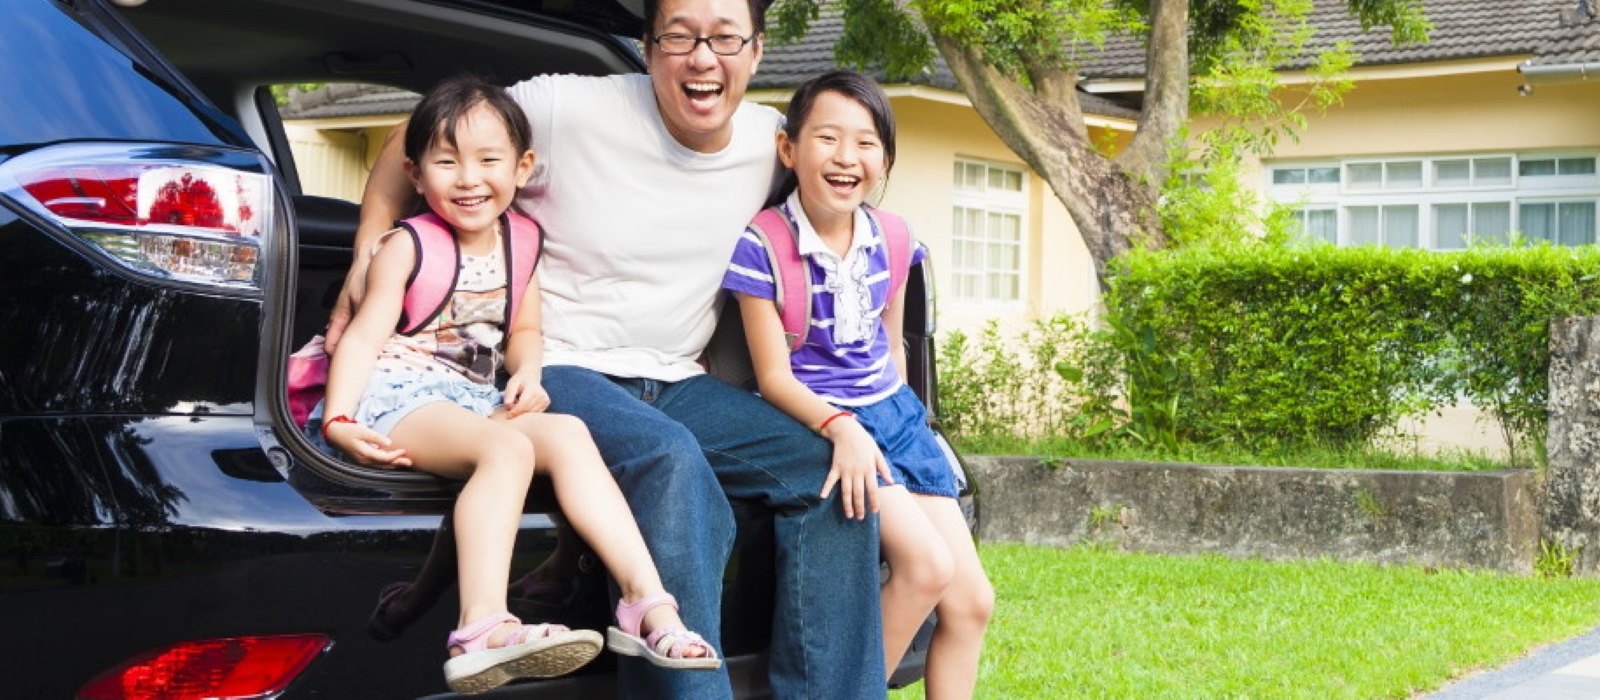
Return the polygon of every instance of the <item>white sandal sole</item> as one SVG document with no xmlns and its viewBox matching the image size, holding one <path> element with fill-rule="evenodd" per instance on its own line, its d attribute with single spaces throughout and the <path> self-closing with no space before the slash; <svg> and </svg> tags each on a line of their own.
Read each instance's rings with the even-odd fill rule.
<svg viewBox="0 0 1600 700">
<path fill-rule="evenodd" d="M 715 670 L 721 667 L 722 659 L 713 656 L 701 657 L 685 657 L 677 658 L 665 656 L 652 649 L 643 639 L 629 634 L 616 627 L 608 627 L 606 636 L 607 648 L 616 653 L 629 656 L 640 657 L 661 668 L 684 670 Z"/>
<path fill-rule="evenodd" d="M 514 646 L 486 649 L 453 657 L 446 661 L 444 668 L 447 685 L 453 692 L 469 695 L 486 692 L 519 678 L 547 678 L 567 674 L 587 664 L 601 652 L 602 636 L 591 630 L 573 630 L 558 633 Z"/>
</svg>

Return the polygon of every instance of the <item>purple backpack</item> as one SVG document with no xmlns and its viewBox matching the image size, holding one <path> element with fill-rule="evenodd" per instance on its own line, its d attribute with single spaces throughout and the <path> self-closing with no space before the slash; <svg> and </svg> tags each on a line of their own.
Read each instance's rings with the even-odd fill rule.
<svg viewBox="0 0 1600 700">
<path fill-rule="evenodd" d="M 409 231 L 416 253 L 415 266 L 409 279 L 397 332 L 407 335 L 415 334 L 435 319 L 449 301 L 459 274 L 459 247 L 448 224 L 430 212 L 398 222 L 397 227 Z M 514 317 L 516 305 L 525 293 L 543 249 L 543 231 L 535 222 L 512 211 L 503 216 L 510 234 L 502 238 L 508 278 L 505 317 L 508 326 Z M 323 336 L 318 335 L 289 357 L 287 371 L 287 384 L 290 413 L 297 426 L 304 428 L 311 412 L 324 395 L 328 376 L 329 358 L 323 346 Z"/>
<path fill-rule="evenodd" d="M 792 220 L 778 206 L 761 210 L 747 229 L 760 237 L 768 254 L 775 285 L 775 302 L 791 352 L 797 351 L 804 343 L 811 316 L 810 276 L 804 266 L 798 250 L 798 233 Z M 891 300 L 908 278 L 912 251 L 910 232 L 906 222 L 897 215 L 862 205 L 871 225 L 885 239 L 888 250 L 890 283 L 888 296 Z"/>
</svg>

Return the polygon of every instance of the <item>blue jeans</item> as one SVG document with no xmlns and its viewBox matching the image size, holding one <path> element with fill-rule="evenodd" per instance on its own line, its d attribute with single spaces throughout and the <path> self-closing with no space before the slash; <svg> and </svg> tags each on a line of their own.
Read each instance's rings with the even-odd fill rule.
<svg viewBox="0 0 1600 700">
<path fill-rule="evenodd" d="M 549 411 L 576 415 L 586 423 L 630 505 L 667 589 L 679 599 L 685 622 L 720 648 L 722 578 L 734 540 L 735 526 L 730 500 L 754 503 L 773 514 L 778 572 L 769 672 L 775 698 L 883 698 L 886 694 L 879 601 L 877 519 L 854 521 L 844 518 L 837 491 L 825 502 L 818 497 L 831 460 L 831 445 L 758 397 L 705 374 L 678 382 L 616 378 L 572 366 L 551 366 L 544 369 L 543 384 L 552 399 Z M 718 698 L 732 695 L 727 672 L 667 671 L 626 656 L 619 660 L 619 687 L 624 698 Z"/>
</svg>

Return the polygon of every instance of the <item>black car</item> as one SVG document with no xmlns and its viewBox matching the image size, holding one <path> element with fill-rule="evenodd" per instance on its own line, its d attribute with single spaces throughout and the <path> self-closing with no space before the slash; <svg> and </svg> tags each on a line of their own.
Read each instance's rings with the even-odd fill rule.
<svg viewBox="0 0 1600 700">
<path fill-rule="evenodd" d="M 291 425 L 283 388 L 286 355 L 322 326 L 349 260 L 358 210 L 349 202 L 303 195 L 270 85 L 361 81 L 419 91 L 463 67 L 506 81 L 542 72 L 603 73 L 640 70 L 638 2 L 506 0 L 5 0 L 0 35 L 0 330 L 0 526 L 0 657 L 10 671 L 0 682 L 0 696 L 17 698 L 412 697 L 443 693 L 444 638 L 456 619 L 452 592 L 395 641 L 379 642 L 365 631 L 380 589 L 416 576 L 459 485 L 415 472 L 366 469 L 318 455 Z M 744 519 L 726 590 L 723 637 L 736 692 L 753 698 L 767 694 L 764 656 L 771 605 L 771 551 L 759 512 Z M 921 268 L 913 270 L 906 316 L 913 385 L 926 402 L 933 398 L 931 290 Z M 609 623 L 603 575 L 586 556 L 582 581 L 560 601 L 521 601 L 578 627 Z M 493 696 L 564 697 L 610 694 L 612 661 L 607 655 L 572 677 L 508 685 Z M 554 547 L 556 522 L 548 482 L 531 495 L 515 569 L 534 567 Z M 899 683 L 921 676 L 921 640 L 896 675 Z"/>
</svg>

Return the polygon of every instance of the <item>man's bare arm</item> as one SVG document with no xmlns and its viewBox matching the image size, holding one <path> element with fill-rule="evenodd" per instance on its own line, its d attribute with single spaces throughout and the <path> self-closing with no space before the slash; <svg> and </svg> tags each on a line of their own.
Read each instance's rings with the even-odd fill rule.
<svg viewBox="0 0 1600 700">
<path fill-rule="evenodd" d="M 352 264 L 325 331 L 326 347 L 330 353 L 334 351 L 338 342 L 364 295 L 366 274 L 373 244 L 408 211 L 415 196 L 415 189 L 405 168 L 403 137 L 407 122 L 401 122 L 388 134 L 372 167 L 361 200 L 360 219 L 353 247 Z"/>
</svg>

